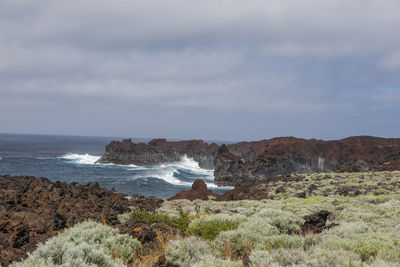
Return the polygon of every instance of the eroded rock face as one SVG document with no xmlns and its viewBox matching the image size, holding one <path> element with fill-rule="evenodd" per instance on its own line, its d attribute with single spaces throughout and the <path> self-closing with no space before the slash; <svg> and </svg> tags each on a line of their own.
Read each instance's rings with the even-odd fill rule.
<svg viewBox="0 0 400 267">
<path fill-rule="evenodd" d="M 246 184 L 264 180 L 276 175 L 299 174 L 319 172 L 348 172 L 398 170 L 400 169 L 400 139 L 389 139 L 365 136 L 359 137 L 351 137 L 339 140 L 331 141 L 327 141 L 312 139 L 309 140 L 292 137 L 283 137 L 255 142 L 243 142 L 227 146 L 223 144 L 218 150 L 214 161 L 215 169 L 214 175 L 216 185 L 227 185 L 232 186 L 238 184 Z"/>
<path fill-rule="evenodd" d="M 130 206 L 135 206 L 142 210 L 154 210 L 160 206 L 163 201 L 155 198 L 133 197 L 128 200 L 124 194 L 101 188 L 96 184 L 90 184 L 79 186 L 75 183 L 69 184 L 61 182 L 52 182 L 45 178 L 0 176 L 0 266 L 6 266 L 13 261 L 20 260 L 25 257 L 27 252 L 34 251 L 38 242 L 44 242 L 49 238 L 55 235 L 60 231 L 77 223 L 90 219 L 113 226 L 120 224 L 116 217 L 120 214 L 130 211 Z"/>
<path fill-rule="evenodd" d="M 219 146 L 216 143 L 208 144 L 201 140 L 195 140 L 171 142 L 166 141 L 166 139 L 153 139 L 148 144 L 142 143 L 134 143 L 129 139 L 124 139 L 122 142 L 118 141 L 113 141 L 106 146 L 105 152 L 99 161 L 99 163 L 132 164 L 143 166 L 149 166 L 164 163 L 180 161 L 185 155 L 190 158 L 192 158 L 197 162 L 201 168 L 210 169 L 214 169 L 214 157 Z"/>
<path fill-rule="evenodd" d="M 218 197 L 219 195 L 208 189 L 206 184 L 203 180 L 199 179 L 198 179 L 193 182 L 192 187 L 190 190 L 184 190 L 180 192 L 174 196 L 168 199 L 169 200 L 181 199 L 196 200 L 194 199 L 208 200 L 210 196 L 214 197 Z"/>
</svg>

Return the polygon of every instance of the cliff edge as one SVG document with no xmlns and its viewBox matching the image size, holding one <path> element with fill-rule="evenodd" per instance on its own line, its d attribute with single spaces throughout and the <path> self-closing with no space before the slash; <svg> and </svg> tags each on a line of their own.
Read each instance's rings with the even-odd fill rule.
<svg viewBox="0 0 400 267">
<path fill-rule="evenodd" d="M 215 178 L 215 184 L 222 186 L 231 186 L 239 184 L 247 184 L 259 181 L 266 180 L 270 177 L 278 175 L 297 174 L 301 174 L 317 172 L 353 172 L 376 171 L 385 171 L 400 170 L 400 138 L 384 138 L 365 136 L 360 136 L 356 137 L 351 137 L 339 140 L 327 141 L 312 139 L 307 140 L 293 137 L 282 137 L 254 142 L 242 142 L 230 145 L 223 145 L 218 149 L 214 164 L 215 168 L 214 174 Z"/>
</svg>

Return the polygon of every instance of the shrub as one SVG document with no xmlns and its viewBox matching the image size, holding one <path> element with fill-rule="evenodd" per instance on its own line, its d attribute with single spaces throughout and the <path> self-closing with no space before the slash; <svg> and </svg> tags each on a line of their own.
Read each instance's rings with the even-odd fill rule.
<svg viewBox="0 0 400 267">
<path fill-rule="evenodd" d="M 185 213 L 182 209 L 178 209 L 179 215 L 178 217 L 166 215 L 167 214 L 161 214 L 153 212 L 136 210 L 133 211 L 127 215 L 121 216 L 118 218 L 121 220 L 129 220 L 127 219 L 136 220 L 140 220 L 145 221 L 151 224 L 155 223 L 159 223 L 161 222 L 169 224 L 179 230 L 186 230 L 190 222 L 190 218 L 188 213 Z"/>
<path fill-rule="evenodd" d="M 297 236 L 293 236 L 285 234 L 281 234 L 283 235 L 278 235 L 267 237 L 264 240 L 264 248 L 268 250 L 276 249 L 281 248 L 298 249 L 303 247 L 303 242 L 301 237 Z"/>
<path fill-rule="evenodd" d="M 305 257 L 306 257 L 305 253 L 301 250 L 295 249 L 279 249 L 271 251 L 261 250 L 254 250 L 250 256 L 252 266 L 291 266 L 301 264 Z"/>
<path fill-rule="evenodd" d="M 185 239 L 171 241 L 167 248 L 166 252 L 166 256 L 167 262 L 175 265 L 182 266 L 190 266 L 194 263 L 199 261 L 203 258 L 207 256 L 211 255 L 210 247 L 207 243 L 195 237 L 190 237 Z"/>
<path fill-rule="evenodd" d="M 212 241 L 210 240 L 214 240 L 217 235 L 221 232 L 230 230 L 235 229 L 238 227 L 238 223 L 231 221 L 221 222 L 223 221 L 211 221 L 207 222 L 203 222 L 199 223 L 194 226 L 187 229 L 187 234 L 191 235 L 195 234 L 201 237 L 202 239 Z"/>
<path fill-rule="evenodd" d="M 127 235 L 121 235 L 116 230 L 104 225 L 89 221 L 77 224 L 73 227 L 66 230 L 57 236 L 50 239 L 44 244 L 40 244 L 35 252 L 29 255 L 25 261 L 12 265 L 15 266 L 87 266 L 91 265 L 100 266 L 124 266 L 121 260 L 128 263 L 133 261 L 134 253 L 139 251 L 142 248 L 140 242 Z"/>
<path fill-rule="evenodd" d="M 191 267 L 242 267 L 243 265 L 244 264 L 240 261 L 232 261 L 228 259 L 225 260 L 214 257 L 216 256 L 209 255 L 207 255 L 204 257 L 198 262 L 192 265 Z"/>
<path fill-rule="evenodd" d="M 363 266 L 359 259 L 357 255 L 348 251 L 340 250 L 334 250 L 317 247 L 311 251 L 309 255 L 304 259 L 304 265 L 307 266 Z"/>
<path fill-rule="evenodd" d="M 217 235 L 221 232 L 230 230 L 238 228 L 239 222 L 243 221 L 245 217 L 238 215 L 234 216 L 230 216 L 225 214 L 215 214 L 211 215 L 203 216 L 192 221 L 189 226 L 187 230 L 187 234 L 191 235 L 195 234 L 201 237 L 202 239 L 211 241 L 215 239 Z"/>
</svg>

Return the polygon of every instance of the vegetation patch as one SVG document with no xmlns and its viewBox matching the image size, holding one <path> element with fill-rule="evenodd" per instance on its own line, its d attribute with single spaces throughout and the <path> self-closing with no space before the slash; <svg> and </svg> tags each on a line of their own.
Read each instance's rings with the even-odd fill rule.
<svg viewBox="0 0 400 267">
<path fill-rule="evenodd" d="M 178 209 L 179 216 L 171 216 L 164 214 L 154 212 L 135 210 L 130 213 L 121 215 L 118 219 L 122 222 L 126 222 L 127 220 L 144 221 L 151 224 L 160 223 L 165 223 L 170 225 L 179 230 L 184 231 L 187 229 L 189 224 L 191 220 L 188 213 L 185 213 L 182 209 Z"/>
<path fill-rule="evenodd" d="M 29 255 L 27 259 L 21 262 L 13 264 L 14 267 L 43 266 L 121 266 L 128 263 L 132 263 L 139 252 L 141 248 L 141 243 L 135 239 L 126 234 L 122 235 L 116 230 L 110 227 L 91 221 L 87 221 L 75 225 L 75 226 L 66 230 L 57 236 L 50 239 L 45 243 L 39 245 L 35 252 Z"/>
</svg>

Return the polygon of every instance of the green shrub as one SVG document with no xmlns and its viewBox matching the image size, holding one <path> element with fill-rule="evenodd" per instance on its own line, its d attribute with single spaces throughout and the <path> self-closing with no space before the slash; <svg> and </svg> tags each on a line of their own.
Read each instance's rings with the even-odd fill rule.
<svg viewBox="0 0 400 267">
<path fill-rule="evenodd" d="M 267 250 L 277 249 L 279 248 L 298 249 L 303 247 L 303 242 L 301 237 L 292 235 L 282 234 L 283 235 L 278 235 L 266 237 L 264 240 L 264 248 Z"/>
<path fill-rule="evenodd" d="M 166 215 L 167 214 L 161 214 L 153 212 L 145 211 L 135 210 L 130 213 L 126 215 L 120 216 L 119 218 L 121 221 L 130 219 L 135 220 L 140 220 L 145 221 L 151 224 L 163 222 L 164 223 L 169 224 L 179 230 L 186 230 L 190 222 L 190 218 L 188 214 L 189 213 L 184 213 L 182 209 L 178 209 L 179 215 L 178 217 Z"/>
<path fill-rule="evenodd" d="M 211 241 L 215 239 L 217 235 L 221 232 L 231 230 L 233 229 L 237 229 L 238 225 L 238 223 L 231 221 L 221 222 L 223 221 L 208 221 L 210 222 L 205 222 L 199 223 L 194 226 L 187 229 L 187 234 L 192 235 L 197 235 L 201 237 L 202 239 Z"/>
<path fill-rule="evenodd" d="M 202 239 L 211 241 L 215 239 L 220 232 L 237 229 L 239 222 L 243 221 L 244 217 L 240 215 L 231 216 L 224 214 L 214 214 L 210 215 L 203 216 L 192 221 L 189 225 L 187 230 L 187 234 L 192 235 L 199 235 Z"/>
</svg>

